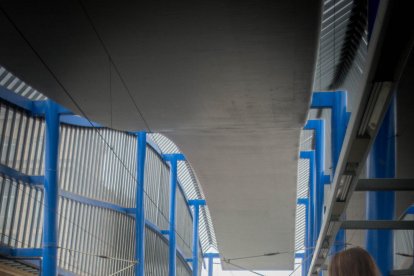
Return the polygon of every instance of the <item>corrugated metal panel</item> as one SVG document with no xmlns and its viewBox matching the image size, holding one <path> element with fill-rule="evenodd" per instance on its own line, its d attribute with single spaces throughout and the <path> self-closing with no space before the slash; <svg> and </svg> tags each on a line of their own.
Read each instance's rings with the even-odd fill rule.
<svg viewBox="0 0 414 276">
<path fill-rule="evenodd" d="M 363 67 L 360 59 L 365 55 L 363 53 L 367 46 L 367 35 L 366 31 L 367 19 L 367 1 L 337 0 L 329 0 L 324 2 L 322 17 L 318 57 L 315 71 L 314 90 L 323 91 L 336 89 L 341 86 L 354 65 L 358 65 L 361 72 Z"/>
<path fill-rule="evenodd" d="M 295 252 L 304 252 L 305 246 L 305 230 L 306 210 L 305 206 L 301 205 L 297 205 L 296 211 L 295 226 Z M 297 198 L 309 198 L 309 159 L 298 159 L 297 187 Z M 313 131 L 306 130 L 302 130 L 300 137 L 300 145 L 299 147 L 300 151 L 305 151 L 312 150 L 313 146 Z"/>
<path fill-rule="evenodd" d="M 13 91 L 17 94 L 21 96 L 25 97 L 31 100 L 44 100 L 48 98 L 44 96 L 44 95 L 21 80 L 15 76 L 10 72 L 0 65 L 0 85 L 7 88 L 8 89 Z"/>
<path fill-rule="evenodd" d="M 178 162 L 178 178 L 183 189 L 187 199 L 203 199 L 205 198 L 204 194 L 191 166 L 188 162 Z M 200 240 L 202 247 L 203 251 L 206 252 L 211 248 L 217 251 L 217 241 L 215 235 L 213 224 L 211 218 L 210 212 L 208 206 L 200 207 L 200 219 L 199 224 L 200 230 Z M 163 135 L 159 133 L 154 133 L 148 135 L 156 144 L 160 149 L 164 153 L 180 153 L 179 149 L 173 142 Z"/>
<path fill-rule="evenodd" d="M 59 184 L 61 190 L 84 197 L 112 203 L 126 207 L 135 207 L 136 163 L 136 138 L 129 134 L 105 128 L 97 129 L 63 125 L 60 127 L 59 164 Z M 82 203 L 60 196 L 58 217 L 59 223 L 59 240 L 58 261 L 59 267 L 78 275 L 104 275 L 117 272 L 121 275 L 134 275 L 135 220 L 126 214 Z M 44 203 L 42 187 L 32 186 L 26 183 L 20 183 L 0 175 L 0 242 L 7 246 L 23 248 L 41 248 Z M 42 175 L 44 170 L 44 121 L 39 118 L 31 118 L 27 113 L 0 101 L 0 158 L 1 164 L 28 175 Z M 146 218 L 162 229 L 168 229 L 169 183 L 169 167 L 152 148 L 147 147 L 146 177 L 145 192 Z M 191 212 L 187 205 L 185 195 L 179 190 L 177 194 L 177 244 L 186 257 L 191 257 L 192 229 L 192 219 Z M 166 270 L 159 262 L 159 256 L 168 256 L 168 246 L 161 234 L 155 233 L 156 237 L 154 247 L 147 247 L 147 270 L 160 272 L 154 275 L 166 275 Z M 191 275 L 190 266 L 180 256 L 177 260 L 177 275 Z M 152 236 L 148 235 L 146 239 L 149 246 Z M 151 262 L 151 256 L 156 256 L 156 261 Z"/>
</svg>

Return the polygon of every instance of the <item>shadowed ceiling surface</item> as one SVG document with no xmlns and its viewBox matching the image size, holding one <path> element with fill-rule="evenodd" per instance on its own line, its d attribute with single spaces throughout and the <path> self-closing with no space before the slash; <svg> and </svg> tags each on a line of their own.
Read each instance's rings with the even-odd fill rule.
<svg viewBox="0 0 414 276">
<path fill-rule="evenodd" d="M 2 7 L 15 25 L 1 12 L 0 17 L 0 64 L 49 97 L 80 114 L 84 112 L 91 120 L 122 130 L 145 130 L 164 133 L 177 144 L 190 162 L 203 188 L 211 212 L 220 252 L 226 259 L 279 251 L 294 251 L 296 181 L 299 134 L 307 113 L 317 45 L 320 5 L 319 1 L 246 1 L 76 1 L 1 1 Z M 251 269 L 293 269 L 293 253 L 270 257 L 233 261 L 238 265 Z M 20 30 L 27 41 L 23 40 L 16 28 Z"/>
</svg>

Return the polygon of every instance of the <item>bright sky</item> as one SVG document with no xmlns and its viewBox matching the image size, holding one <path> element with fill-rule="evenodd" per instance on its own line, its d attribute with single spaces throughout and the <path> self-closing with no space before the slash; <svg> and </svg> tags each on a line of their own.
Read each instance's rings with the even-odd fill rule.
<svg viewBox="0 0 414 276">
<path fill-rule="evenodd" d="M 214 264 L 213 276 L 254 276 L 258 275 L 248 271 L 225 271 L 221 270 L 221 265 L 219 264 Z M 292 272 L 293 271 L 255 271 L 258 273 L 262 275 L 269 276 L 290 276 Z M 301 274 L 301 269 L 300 267 L 291 275 L 294 276 L 300 276 Z M 207 270 L 203 268 L 201 276 L 208 276 L 208 274 Z M 215 263 L 217 262 L 216 260 Z"/>
</svg>

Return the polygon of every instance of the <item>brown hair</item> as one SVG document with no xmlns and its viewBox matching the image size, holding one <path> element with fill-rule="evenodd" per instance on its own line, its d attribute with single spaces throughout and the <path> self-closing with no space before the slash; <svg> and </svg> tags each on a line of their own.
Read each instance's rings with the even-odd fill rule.
<svg viewBox="0 0 414 276">
<path fill-rule="evenodd" d="M 379 276 L 381 275 L 374 261 L 367 251 L 359 247 L 355 247 L 343 251 L 336 254 L 331 261 L 329 268 L 329 276 L 350 276 L 348 275 L 357 276 Z"/>
</svg>

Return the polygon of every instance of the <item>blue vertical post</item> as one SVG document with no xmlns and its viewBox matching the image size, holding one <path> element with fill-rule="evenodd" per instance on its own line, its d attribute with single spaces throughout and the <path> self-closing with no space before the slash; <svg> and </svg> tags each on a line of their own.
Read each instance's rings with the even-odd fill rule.
<svg viewBox="0 0 414 276">
<path fill-rule="evenodd" d="M 136 251 L 135 256 L 137 263 L 135 270 L 135 275 L 140 276 L 144 276 L 145 272 L 145 220 L 144 197 L 144 175 L 145 169 L 146 147 L 146 132 L 137 132 L 137 168 L 136 209 Z"/>
<path fill-rule="evenodd" d="M 44 213 L 42 255 L 42 275 L 52 276 L 57 274 L 57 256 L 58 234 L 58 222 L 57 218 L 58 206 L 58 156 L 59 134 L 59 106 L 51 100 L 47 100 L 45 103 L 45 119 L 46 123 L 45 138 L 45 159 L 44 198 L 45 204 Z"/>
<path fill-rule="evenodd" d="M 194 208 L 193 223 L 193 241 L 192 258 L 192 262 L 193 276 L 197 276 L 198 274 L 198 256 L 199 250 L 198 252 L 199 246 L 199 210 L 200 206 L 202 206 L 206 205 L 206 201 L 204 200 L 189 200 L 188 203 Z"/>
<path fill-rule="evenodd" d="M 306 270 L 306 273 L 309 269 L 311 260 L 311 256 L 314 248 L 316 244 L 317 237 L 314 231 L 314 219 L 316 215 L 315 209 L 316 201 L 315 194 L 316 190 L 315 179 L 315 151 L 300 151 L 300 159 L 309 159 L 309 174 L 308 199 L 306 223 L 305 249 L 305 259 L 304 257 Z"/>
<path fill-rule="evenodd" d="M 395 98 L 385 116 L 385 117 L 370 153 L 368 161 L 368 178 L 394 178 L 396 167 L 395 157 L 396 153 L 395 126 Z M 378 265 L 382 275 L 388 275 L 393 268 L 393 230 L 367 230 L 366 235 L 366 247 L 368 251 L 373 257 Z M 395 212 L 395 192 L 366 192 L 366 216 L 368 220 L 393 220 Z"/>
<path fill-rule="evenodd" d="M 347 93 L 344 91 L 337 91 L 335 92 L 314 92 L 312 96 L 311 108 L 319 109 L 322 108 L 327 108 L 331 109 L 331 132 L 332 148 L 331 152 L 332 166 L 332 174 L 334 176 L 337 165 L 341 151 L 347 128 L 348 122 L 349 122 L 350 114 L 347 110 Z"/>
<path fill-rule="evenodd" d="M 315 171 L 316 175 L 315 180 L 314 199 L 315 205 L 314 228 L 314 236 L 316 239 L 318 238 L 322 223 L 322 219 L 324 200 L 324 186 L 326 178 L 324 173 L 325 161 L 325 120 L 308 120 L 307 124 L 305 125 L 304 129 L 309 130 L 314 130 L 315 134 Z"/>
<path fill-rule="evenodd" d="M 217 253 L 207 253 L 203 255 L 205 256 L 203 257 L 208 258 L 208 276 L 213 276 L 213 262 L 215 258 L 220 258 L 220 255 Z"/>
<path fill-rule="evenodd" d="M 314 92 L 312 96 L 311 107 L 316 109 L 327 108 L 331 109 L 331 152 L 332 172 L 332 176 L 334 176 L 341 151 L 347 128 L 350 116 L 350 114 L 347 110 L 347 93 L 344 91 L 337 91 L 333 92 Z M 346 241 L 345 230 L 340 230 L 337 235 L 334 247 L 334 252 L 338 252 L 344 249 Z"/>
<path fill-rule="evenodd" d="M 210 257 L 208 259 L 208 276 L 213 276 L 213 262 L 214 258 Z"/>
<path fill-rule="evenodd" d="M 178 161 L 186 160 L 183 154 L 164 154 L 163 157 L 166 161 L 170 162 L 170 189 L 169 224 L 169 276 L 176 276 L 176 239 L 175 228 L 176 218 L 175 220 L 176 214 L 176 198 L 177 176 L 177 165 Z"/>
</svg>

